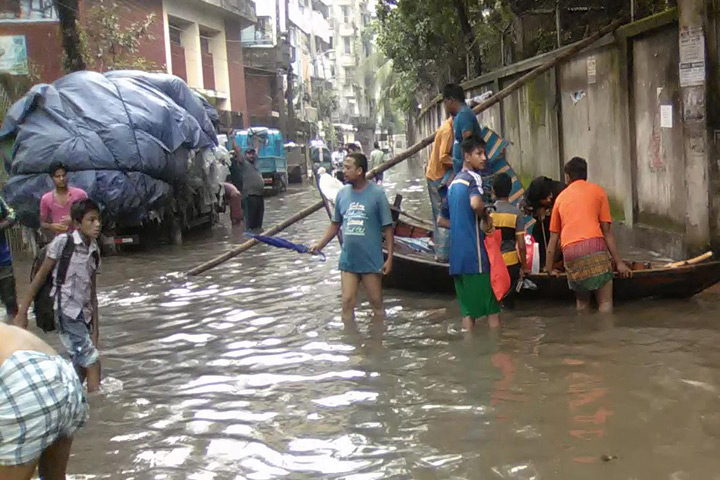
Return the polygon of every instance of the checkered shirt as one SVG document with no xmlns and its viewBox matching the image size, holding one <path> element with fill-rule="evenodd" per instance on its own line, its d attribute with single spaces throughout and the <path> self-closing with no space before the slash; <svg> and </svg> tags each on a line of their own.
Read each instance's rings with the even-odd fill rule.
<svg viewBox="0 0 720 480">
<path fill-rule="evenodd" d="M 63 437 L 71 437 L 86 421 L 88 417 L 87 405 L 80 382 L 72 366 L 59 356 L 32 351 L 17 351 L 0 366 L 0 465 L 22 465 L 38 459 L 43 451 L 57 439 Z"/>
</svg>

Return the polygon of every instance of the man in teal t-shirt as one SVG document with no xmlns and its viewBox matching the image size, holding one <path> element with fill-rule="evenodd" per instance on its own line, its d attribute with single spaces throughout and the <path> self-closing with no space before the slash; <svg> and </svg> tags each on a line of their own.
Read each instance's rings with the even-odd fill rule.
<svg viewBox="0 0 720 480">
<path fill-rule="evenodd" d="M 319 252 L 337 235 L 341 228 L 343 241 L 339 264 L 342 286 L 342 317 L 345 322 L 352 321 L 360 283 L 364 285 L 373 313 L 373 320 L 382 320 L 384 312 L 382 302 L 382 274 L 388 275 L 392 268 L 393 242 L 394 244 L 392 218 L 389 203 L 382 188 L 366 179 L 368 167 L 367 159 L 362 153 L 352 153 L 344 161 L 343 170 L 347 184 L 337 195 L 331 224 L 323 239 L 311 248 L 312 252 Z M 384 262 L 382 248 L 383 242 L 382 235 L 384 231 L 389 258 Z"/>
<path fill-rule="evenodd" d="M 456 175 L 463 169 L 464 157 L 461 147 L 462 141 L 470 137 L 481 138 L 481 128 L 474 112 L 465 102 L 464 90 L 458 84 L 447 84 L 443 90 L 443 99 L 446 112 L 453 116 L 453 133 L 454 139 L 452 151 L 453 165 L 454 172 Z"/>
</svg>

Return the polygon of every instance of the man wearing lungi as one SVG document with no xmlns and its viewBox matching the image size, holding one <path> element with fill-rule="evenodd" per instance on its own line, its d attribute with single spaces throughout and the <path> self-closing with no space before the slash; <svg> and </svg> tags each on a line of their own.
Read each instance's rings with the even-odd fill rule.
<svg viewBox="0 0 720 480">
<path fill-rule="evenodd" d="M 568 186 L 557 197 L 552 213 L 550 227 L 551 234 L 546 259 L 546 268 L 554 277 L 560 274 L 553 268 L 559 240 L 562 250 L 569 287 L 576 293 L 577 311 L 584 312 L 589 311 L 592 294 L 596 298 L 599 311 L 603 313 L 611 313 L 613 308 L 613 259 L 620 276 L 630 277 L 632 272 L 619 256 L 615 238 L 611 228 L 612 221 L 607 194 L 600 186 L 587 181 L 587 163 L 585 159 L 574 157 L 564 167 Z"/>
</svg>

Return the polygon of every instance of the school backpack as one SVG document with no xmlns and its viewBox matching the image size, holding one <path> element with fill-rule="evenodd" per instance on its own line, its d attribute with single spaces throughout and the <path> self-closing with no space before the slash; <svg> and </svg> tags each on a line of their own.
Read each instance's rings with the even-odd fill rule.
<svg viewBox="0 0 720 480">
<path fill-rule="evenodd" d="M 50 273 L 44 283 L 39 290 L 34 300 L 34 311 L 38 328 L 46 332 L 50 332 L 55 330 L 55 299 L 50 295 L 54 284 L 52 272 Z M 66 278 L 71 258 L 74 252 L 75 244 L 72 234 L 68 234 L 67 240 L 59 258 L 55 278 L 58 287 L 56 291 L 56 295 L 60 295 L 60 290 Z M 46 257 L 47 249 L 46 245 L 39 253 L 34 262 L 31 271 L 31 282 Z M 93 256 L 95 263 L 95 267 L 99 266 L 99 255 L 94 251 Z"/>
</svg>

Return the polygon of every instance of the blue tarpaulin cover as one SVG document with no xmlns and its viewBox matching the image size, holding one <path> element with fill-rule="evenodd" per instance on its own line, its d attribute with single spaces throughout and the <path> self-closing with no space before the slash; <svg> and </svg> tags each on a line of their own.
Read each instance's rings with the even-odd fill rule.
<svg viewBox="0 0 720 480">
<path fill-rule="evenodd" d="M 121 224 L 138 224 L 147 218 L 152 210 L 161 206 L 173 192 L 173 186 L 186 182 L 190 163 L 189 151 L 215 147 L 217 142 L 207 104 L 179 78 L 171 75 L 131 71 L 114 71 L 103 74 L 85 71 L 68 75 L 51 84 L 41 84 L 34 87 L 9 110 L 0 129 L 0 139 L 15 138 L 12 157 L 5 165 L 11 177 L 4 189 L 5 199 L 15 208 L 22 223 L 31 227 L 38 226 L 39 203 L 40 197 L 54 187 L 47 168 L 55 161 L 60 161 L 68 167 L 70 185 L 84 189 L 91 198 L 99 202 L 106 213 Z"/>
</svg>

